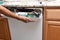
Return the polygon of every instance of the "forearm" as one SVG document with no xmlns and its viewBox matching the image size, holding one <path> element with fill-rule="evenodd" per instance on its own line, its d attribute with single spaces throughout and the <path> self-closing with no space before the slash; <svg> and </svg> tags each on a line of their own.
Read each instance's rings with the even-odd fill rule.
<svg viewBox="0 0 60 40">
<path fill-rule="evenodd" d="M 5 8 L 2 6 L 0 6 L 0 12 L 5 15 L 11 17 L 18 19 L 20 19 L 20 17 L 19 17 L 12 12 L 6 8 Z"/>
<path fill-rule="evenodd" d="M 2 6 L 0 6 L 0 12 L 5 15 L 16 19 L 20 20 L 24 22 L 33 22 L 33 20 L 31 20 L 31 19 L 26 17 L 20 16 L 15 15 L 15 14 L 6 8 Z"/>
</svg>

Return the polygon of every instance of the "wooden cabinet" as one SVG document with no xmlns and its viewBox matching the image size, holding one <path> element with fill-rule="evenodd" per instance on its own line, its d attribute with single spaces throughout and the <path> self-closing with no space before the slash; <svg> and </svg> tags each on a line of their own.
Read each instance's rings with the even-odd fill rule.
<svg viewBox="0 0 60 40">
<path fill-rule="evenodd" d="M 0 40 L 11 40 L 9 28 L 7 19 L 5 18 L 0 17 Z"/>
<path fill-rule="evenodd" d="M 44 11 L 44 29 L 43 36 L 43 40 L 60 40 L 60 8 L 45 8 Z"/>
</svg>

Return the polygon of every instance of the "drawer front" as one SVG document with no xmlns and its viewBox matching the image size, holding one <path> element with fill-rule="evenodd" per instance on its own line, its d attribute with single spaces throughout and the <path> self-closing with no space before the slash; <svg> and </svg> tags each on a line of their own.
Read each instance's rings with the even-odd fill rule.
<svg viewBox="0 0 60 40">
<path fill-rule="evenodd" d="M 47 19 L 56 20 L 60 20 L 60 9 L 46 9 L 46 15 Z"/>
<path fill-rule="evenodd" d="M 47 20 L 48 24 L 53 25 L 59 25 L 60 27 L 60 21 L 48 21 Z"/>
</svg>

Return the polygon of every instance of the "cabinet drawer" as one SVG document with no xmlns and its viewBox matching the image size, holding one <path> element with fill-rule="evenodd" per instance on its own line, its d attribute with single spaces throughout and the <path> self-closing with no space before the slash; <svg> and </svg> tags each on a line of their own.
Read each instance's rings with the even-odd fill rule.
<svg viewBox="0 0 60 40">
<path fill-rule="evenodd" d="M 55 25 L 59 25 L 60 27 L 60 21 L 48 21 L 48 24 Z"/>
<path fill-rule="evenodd" d="M 46 15 L 47 19 L 56 20 L 60 20 L 60 9 L 46 9 L 46 13 L 48 13 Z"/>
</svg>

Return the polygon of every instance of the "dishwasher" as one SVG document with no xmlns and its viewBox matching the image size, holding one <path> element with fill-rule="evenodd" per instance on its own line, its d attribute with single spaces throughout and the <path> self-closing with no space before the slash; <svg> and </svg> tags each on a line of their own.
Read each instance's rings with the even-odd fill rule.
<svg viewBox="0 0 60 40">
<path fill-rule="evenodd" d="M 43 25 L 42 27 L 43 21 L 43 8 L 39 7 L 34 7 L 36 8 L 32 7 L 7 7 L 10 11 L 14 12 L 17 16 L 24 16 L 32 19 L 36 21 L 34 22 L 24 23 L 15 19 L 11 18 L 8 18 L 10 31 L 11 35 L 11 39 L 14 40 L 42 40 L 42 31 Z"/>
</svg>

